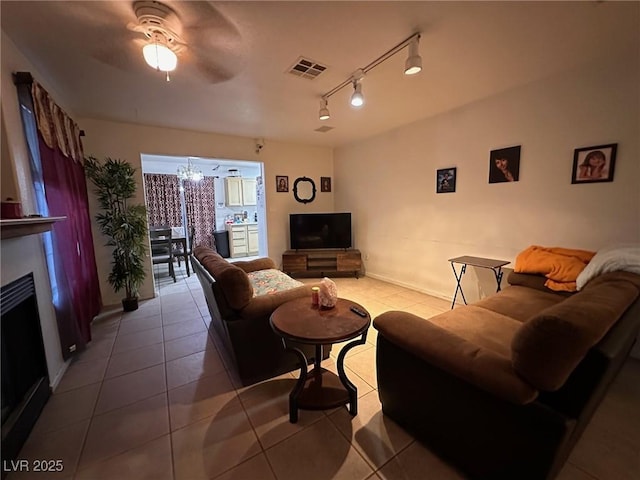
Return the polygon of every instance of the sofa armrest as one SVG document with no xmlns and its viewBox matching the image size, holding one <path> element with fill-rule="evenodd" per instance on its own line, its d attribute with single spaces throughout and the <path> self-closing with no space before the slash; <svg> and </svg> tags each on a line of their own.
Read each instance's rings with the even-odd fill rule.
<svg viewBox="0 0 640 480">
<path fill-rule="evenodd" d="M 260 270 L 271 269 L 277 269 L 275 262 L 271 258 L 266 257 L 248 261 L 237 261 L 232 263 L 243 270 L 247 273 Z"/>
<path fill-rule="evenodd" d="M 288 301 L 307 296 L 311 303 L 311 287 L 315 285 L 307 284 L 292 289 L 286 290 L 271 294 L 263 295 L 255 297 L 239 312 L 240 317 L 248 319 L 257 318 L 269 317 L 277 307 Z"/>
<path fill-rule="evenodd" d="M 430 364 L 475 386 L 514 404 L 528 404 L 537 397 L 538 391 L 525 382 L 513 371 L 511 360 L 487 349 L 474 344 L 420 317 L 406 312 L 390 311 L 375 318 L 373 324 L 380 334 L 394 344 Z"/>
</svg>

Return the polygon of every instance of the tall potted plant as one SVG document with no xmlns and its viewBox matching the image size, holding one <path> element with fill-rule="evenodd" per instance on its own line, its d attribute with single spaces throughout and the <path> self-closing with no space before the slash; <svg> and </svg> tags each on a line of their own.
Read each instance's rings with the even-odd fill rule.
<svg viewBox="0 0 640 480">
<path fill-rule="evenodd" d="M 145 279 L 144 267 L 147 241 L 146 210 L 143 205 L 129 203 L 136 193 L 136 183 L 134 177 L 136 169 L 124 160 L 107 158 L 102 163 L 94 157 L 90 156 L 85 159 L 85 174 L 95 186 L 95 192 L 102 211 L 96 215 L 96 220 L 103 234 L 108 237 L 107 246 L 113 247 L 112 258 L 112 269 L 107 280 L 116 292 L 124 289 L 126 296 L 122 301 L 123 311 L 132 311 L 138 309 L 138 289 Z"/>
</svg>

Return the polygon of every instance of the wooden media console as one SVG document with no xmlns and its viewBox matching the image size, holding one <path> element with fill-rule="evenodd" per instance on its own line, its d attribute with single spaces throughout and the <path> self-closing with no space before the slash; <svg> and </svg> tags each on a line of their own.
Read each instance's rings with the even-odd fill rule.
<svg viewBox="0 0 640 480">
<path fill-rule="evenodd" d="M 290 275 L 323 276 L 326 274 L 345 273 L 352 272 L 357 277 L 362 268 L 361 252 L 356 249 L 309 249 L 307 250 L 288 250 L 283 253 L 282 266 L 282 270 Z"/>
</svg>

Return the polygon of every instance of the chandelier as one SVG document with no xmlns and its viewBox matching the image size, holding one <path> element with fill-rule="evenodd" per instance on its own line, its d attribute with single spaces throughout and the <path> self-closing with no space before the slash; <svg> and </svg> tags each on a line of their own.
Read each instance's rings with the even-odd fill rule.
<svg viewBox="0 0 640 480">
<path fill-rule="evenodd" d="M 178 167 L 177 171 L 177 175 L 180 180 L 185 180 L 198 181 L 202 180 L 204 176 L 201 170 L 194 167 L 192 163 L 190 157 L 186 166 L 183 165 Z"/>
</svg>

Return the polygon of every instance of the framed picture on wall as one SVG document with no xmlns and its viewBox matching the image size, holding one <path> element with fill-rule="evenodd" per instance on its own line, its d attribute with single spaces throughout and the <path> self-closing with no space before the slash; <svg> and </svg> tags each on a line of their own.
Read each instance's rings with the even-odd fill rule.
<svg viewBox="0 0 640 480">
<path fill-rule="evenodd" d="M 276 191 L 279 192 L 288 192 L 289 190 L 288 176 L 276 176 Z"/>
<path fill-rule="evenodd" d="M 519 181 L 519 173 L 521 146 L 515 146 L 506 148 L 490 151 L 489 179 L 489 183 L 514 182 Z"/>
<path fill-rule="evenodd" d="M 321 192 L 331 192 L 331 177 L 321 177 Z"/>
<path fill-rule="evenodd" d="M 572 184 L 588 183 L 607 182 L 613 181 L 617 144 L 610 144 L 606 145 L 594 146 L 575 149 L 574 154 L 572 174 Z"/>
<path fill-rule="evenodd" d="M 440 169 L 437 170 L 436 181 L 436 193 L 450 193 L 455 192 L 456 186 L 456 176 L 457 168 L 453 167 L 452 168 Z"/>
</svg>

